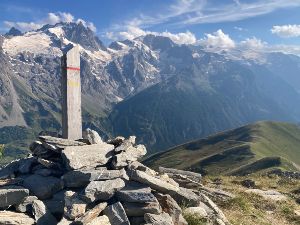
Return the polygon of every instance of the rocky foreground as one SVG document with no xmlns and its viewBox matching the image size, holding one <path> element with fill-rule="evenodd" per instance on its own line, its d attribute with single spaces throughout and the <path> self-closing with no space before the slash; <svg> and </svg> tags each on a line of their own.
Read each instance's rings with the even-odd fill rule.
<svg viewBox="0 0 300 225">
<path fill-rule="evenodd" d="M 161 168 L 159 173 L 138 162 L 147 152 L 145 146 L 135 144 L 135 137 L 131 136 L 127 139 L 120 137 L 103 142 L 96 132 L 88 129 L 85 133 L 82 140 L 74 141 L 48 136 L 40 136 L 38 141 L 31 144 L 30 149 L 32 154 L 27 158 L 14 161 L 0 170 L 0 224 L 19 225 L 29 225 L 33 224 L 48 225 L 58 224 L 63 225 L 71 224 L 106 225 L 138 225 L 142 224 L 165 225 L 183 225 L 188 224 L 184 218 L 183 213 L 193 214 L 206 219 L 208 224 L 215 224 L 220 225 L 229 224 L 225 216 L 209 197 L 216 196 L 200 184 L 201 175 L 184 171 Z"/>
</svg>

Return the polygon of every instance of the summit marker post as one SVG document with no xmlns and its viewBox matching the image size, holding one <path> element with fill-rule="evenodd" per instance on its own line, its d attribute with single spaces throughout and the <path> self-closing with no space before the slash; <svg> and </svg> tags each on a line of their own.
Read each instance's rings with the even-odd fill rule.
<svg viewBox="0 0 300 225">
<path fill-rule="evenodd" d="M 62 81 L 61 85 L 62 99 L 62 134 L 63 138 L 68 139 L 76 140 L 82 138 L 82 126 L 81 103 L 81 94 L 80 71 L 80 57 L 79 50 L 78 46 L 74 46 L 63 55 L 61 59 Z"/>
</svg>

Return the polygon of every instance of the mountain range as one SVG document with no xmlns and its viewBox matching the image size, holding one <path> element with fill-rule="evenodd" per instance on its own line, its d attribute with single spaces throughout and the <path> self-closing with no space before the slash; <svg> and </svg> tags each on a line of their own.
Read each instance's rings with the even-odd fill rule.
<svg viewBox="0 0 300 225">
<path fill-rule="evenodd" d="M 15 29 L 0 37 L 0 141 L 7 146 L 6 154 L 20 152 L 29 140 L 41 131 L 61 131 L 60 86 L 60 58 L 63 49 L 72 44 L 78 44 L 81 52 L 81 69 L 83 114 L 84 126 L 97 130 L 105 138 L 118 135 L 127 136 L 136 134 L 138 142 L 145 142 L 151 154 L 190 140 L 203 137 L 227 129 L 233 128 L 260 120 L 273 120 L 293 122 L 300 122 L 300 57 L 277 52 L 263 53 L 256 53 L 256 57 L 249 57 L 252 50 L 230 52 L 226 51 L 212 52 L 199 45 L 179 45 L 167 37 L 151 35 L 142 36 L 132 40 L 116 41 L 106 47 L 95 34 L 81 23 L 59 23 L 55 25 L 46 25 L 38 30 L 22 33 Z"/>
</svg>

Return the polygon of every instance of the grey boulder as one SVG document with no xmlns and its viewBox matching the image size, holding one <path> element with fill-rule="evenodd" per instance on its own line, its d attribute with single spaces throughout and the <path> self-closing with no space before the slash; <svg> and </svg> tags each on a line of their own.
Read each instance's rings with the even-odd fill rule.
<svg viewBox="0 0 300 225">
<path fill-rule="evenodd" d="M 50 136 L 40 136 L 39 138 L 44 145 L 44 143 L 48 144 L 48 147 L 54 146 L 55 148 L 60 150 L 66 148 L 64 147 L 73 146 L 81 146 L 86 145 L 85 143 L 68 139 L 59 138 Z M 52 150 L 54 150 L 53 148 Z M 52 146 L 49 146 L 50 145 Z"/>
<path fill-rule="evenodd" d="M 73 187 L 71 188 L 82 187 L 87 186 L 91 181 L 108 180 L 114 179 L 118 178 L 129 179 L 124 169 L 120 170 L 109 170 L 105 167 L 99 167 L 99 168 L 91 170 L 76 170 L 70 171 L 64 174 L 62 178 L 66 187 Z"/>
<path fill-rule="evenodd" d="M 63 189 L 63 184 L 62 180 L 55 177 L 45 177 L 38 175 L 34 174 L 26 178 L 23 183 L 23 186 L 29 189 L 31 193 L 32 193 L 40 199 L 47 199 L 52 197 L 52 195 L 59 191 Z"/>
<path fill-rule="evenodd" d="M 123 207 L 121 203 L 120 202 L 116 202 L 118 203 L 115 203 L 106 207 L 104 211 L 104 214 L 108 217 L 111 224 L 114 225 L 130 225 L 130 223 Z"/>
<path fill-rule="evenodd" d="M 66 190 L 62 190 L 55 194 L 53 196 L 51 199 L 48 199 L 43 201 L 46 206 L 51 213 L 59 218 L 63 215 L 64 211 L 64 207 L 65 203 L 64 199 Z"/>
<path fill-rule="evenodd" d="M 65 192 L 65 201 L 64 214 L 67 218 L 72 219 L 72 220 L 82 216 L 85 213 L 87 204 L 85 202 L 78 198 L 78 194 L 74 192 L 70 191 L 66 191 L 68 192 Z"/>
<path fill-rule="evenodd" d="M 0 208 L 5 208 L 11 205 L 16 205 L 22 202 L 26 196 L 27 197 L 29 194 L 29 190 L 24 188 L 20 186 L 6 186 L 1 188 L 0 189 Z"/>
<path fill-rule="evenodd" d="M 84 139 L 88 140 L 90 144 L 99 144 L 103 143 L 103 142 L 99 134 L 95 131 L 88 128 L 89 129 L 86 129 L 83 133 L 83 139 Z"/>
<path fill-rule="evenodd" d="M 125 182 L 122 179 L 118 178 L 117 179 L 102 181 L 92 181 L 85 189 L 83 198 L 87 200 L 88 201 L 92 202 L 96 200 L 107 200 L 114 196 L 115 192 L 121 189 L 125 186 Z"/>
<path fill-rule="evenodd" d="M 36 141 L 32 143 L 29 147 L 30 150 L 34 156 L 36 156 L 44 158 L 48 158 L 52 156 L 53 155 L 55 155 L 55 151 L 54 153 L 53 151 L 46 148 L 41 141 Z"/>
<path fill-rule="evenodd" d="M 154 214 L 146 213 L 144 216 L 144 218 L 146 222 L 147 223 L 155 225 L 174 225 L 172 220 L 170 216 L 166 213 L 163 213 L 158 215 Z"/>
<path fill-rule="evenodd" d="M 88 211 L 83 215 L 75 220 L 77 224 L 88 224 L 93 221 L 94 221 L 94 219 L 98 217 L 101 212 L 106 208 L 107 204 L 106 202 L 102 202 L 104 203 L 100 203 L 94 207 L 90 210 Z"/>
<path fill-rule="evenodd" d="M 136 161 L 145 155 L 146 155 L 147 151 L 144 145 L 138 145 L 135 147 L 131 146 L 126 149 L 126 150 L 121 152 L 113 157 L 113 159 L 112 164 L 114 168 L 120 168 L 125 167 L 132 162 Z"/>
<path fill-rule="evenodd" d="M 159 203 L 162 208 L 163 212 L 168 213 L 171 217 L 174 224 L 179 225 L 187 225 L 187 223 L 183 217 L 182 215 L 182 211 L 180 207 L 177 203 L 170 195 L 166 194 L 166 195 L 158 193 L 156 193 L 155 196 L 157 199 Z"/>
<path fill-rule="evenodd" d="M 117 191 L 116 195 L 119 200 L 123 202 L 135 202 L 139 203 L 150 202 L 155 202 L 157 201 L 155 197 L 151 192 L 151 188 L 146 185 L 140 183 L 134 182 L 128 182 L 124 188 L 118 191 Z"/>
<path fill-rule="evenodd" d="M 65 148 L 62 152 L 62 156 L 65 162 L 67 169 L 72 170 L 76 170 L 84 168 L 96 168 L 94 167 L 105 165 L 112 156 L 114 146 L 109 144 L 103 143 L 101 144 L 90 145 L 80 146 L 70 146 Z"/>
<path fill-rule="evenodd" d="M 27 174 L 31 172 L 31 167 L 32 169 L 33 165 L 37 163 L 37 159 L 34 157 L 28 157 L 30 158 L 26 158 L 22 163 L 20 163 L 18 170 L 19 172 L 23 174 Z"/>
<path fill-rule="evenodd" d="M 200 200 L 199 196 L 192 191 L 192 190 L 180 187 L 179 190 L 173 191 L 173 190 L 168 193 L 169 194 L 173 197 L 178 204 L 184 205 L 188 207 L 193 207 L 198 205 Z"/>
<path fill-rule="evenodd" d="M 37 225 L 52 225 L 57 223 L 56 219 L 55 218 L 47 208 L 43 202 L 39 200 L 35 200 L 32 205 L 33 213 L 34 216 L 36 221 Z"/>
<path fill-rule="evenodd" d="M 180 190 L 179 187 L 173 185 L 165 181 L 147 174 L 147 173 L 137 170 L 129 170 L 128 173 L 130 179 L 147 185 L 151 188 L 160 192 L 165 193 L 169 193 L 170 191 L 177 192 Z"/>
<path fill-rule="evenodd" d="M 31 218 L 27 215 L 22 213 L 18 213 L 9 211 L 0 211 L 0 224 L 7 225 L 31 225 L 35 224 L 35 223 L 34 219 Z"/>
<path fill-rule="evenodd" d="M 32 212 L 32 205 L 34 201 L 38 199 L 36 196 L 28 196 L 26 197 L 25 197 L 21 203 L 17 205 L 15 205 L 16 211 L 25 213 L 26 212 L 30 212 L 28 213 Z"/>
<path fill-rule="evenodd" d="M 142 216 L 146 213 L 156 214 L 160 214 L 162 211 L 160 206 L 158 202 L 141 203 L 137 203 L 123 202 L 123 206 L 127 215 L 128 216 L 132 216 L 137 217 Z"/>
</svg>

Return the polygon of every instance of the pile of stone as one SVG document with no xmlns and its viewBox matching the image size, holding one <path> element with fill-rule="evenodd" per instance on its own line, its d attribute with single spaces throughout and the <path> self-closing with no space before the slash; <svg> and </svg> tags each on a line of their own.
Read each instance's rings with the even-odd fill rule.
<svg viewBox="0 0 300 225">
<path fill-rule="evenodd" d="M 209 224 L 216 224 L 223 225 L 228 223 L 224 215 L 218 207 L 213 203 L 209 197 L 198 190 L 188 189 L 187 182 L 191 180 L 192 186 L 200 185 L 200 175 L 186 172 L 170 170 L 163 172 L 157 172 L 138 162 L 146 153 L 146 148 L 142 145 L 136 145 L 134 135 L 128 138 L 118 137 L 104 143 L 95 131 L 87 130 L 82 140 L 75 141 L 48 136 L 40 136 L 38 141 L 31 144 L 30 149 L 32 153 L 29 157 L 12 162 L 0 170 L 0 224 L 52 225 L 56 224 L 63 225 L 72 224 L 103 225 L 138 225 L 142 224 L 169 225 L 183 225 L 188 224 L 183 217 L 183 206 L 186 213 L 194 214 L 207 220 Z"/>
</svg>

